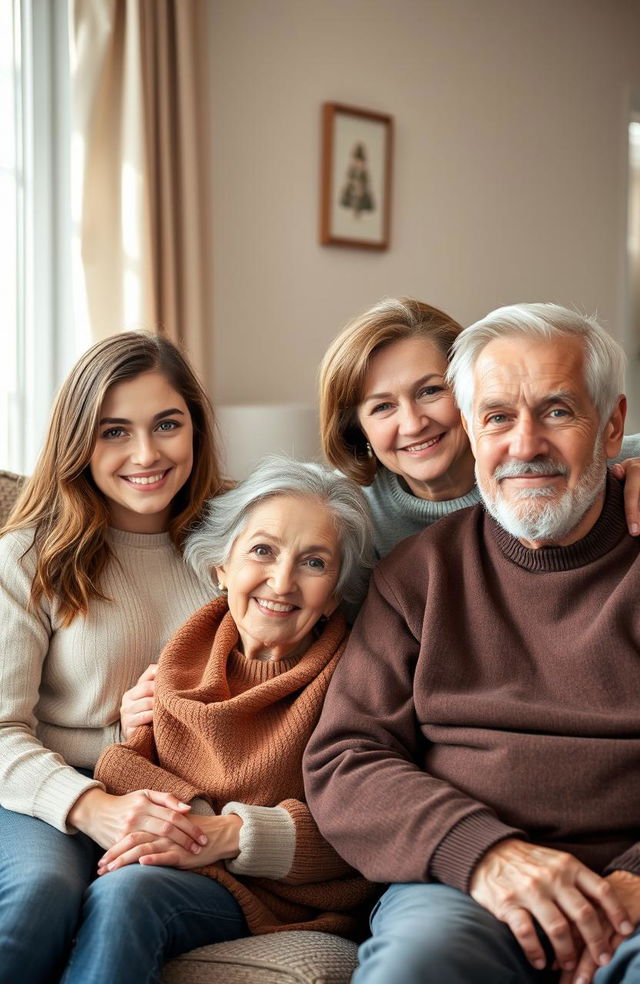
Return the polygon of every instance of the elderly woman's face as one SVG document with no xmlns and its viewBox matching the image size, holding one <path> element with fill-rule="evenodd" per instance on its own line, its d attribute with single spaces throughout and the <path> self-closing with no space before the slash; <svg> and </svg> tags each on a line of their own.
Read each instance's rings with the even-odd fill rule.
<svg viewBox="0 0 640 984">
<path fill-rule="evenodd" d="M 229 608 L 239 631 L 244 653 L 247 657 L 280 659 L 311 642 L 311 630 L 319 619 L 332 613 L 338 603 L 334 593 L 340 569 L 340 547 L 333 517 L 323 502 L 311 497 L 275 496 L 255 506 L 250 513 L 247 525 L 235 541 L 227 563 L 217 569 L 219 581 L 227 588 Z"/>
</svg>

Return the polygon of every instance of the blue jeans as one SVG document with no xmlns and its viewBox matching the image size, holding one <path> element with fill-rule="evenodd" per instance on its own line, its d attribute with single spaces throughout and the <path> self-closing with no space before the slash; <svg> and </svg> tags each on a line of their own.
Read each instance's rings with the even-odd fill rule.
<svg viewBox="0 0 640 984">
<path fill-rule="evenodd" d="M 248 932 L 243 914 L 232 895 L 215 880 L 194 872 L 165 867 L 132 864 L 96 879 L 86 890 L 77 936 L 62 980 L 63 984 L 148 984 L 159 980 L 161 968 L 166 960 L 199 946 L 239 938 Z"/>
<path fill-rule="evenodd" d="M 384 894 L 374 909 L 371 919 L 372 936 L 359 948 L 359 968 L 352 979 L 353 984 L 443 984 L 548 984 L 559 979 L 556 971 L 535 971 L 528 962 L 508 927 L 467 895 L 442 884 L 393 884 Z M 619 946 L 610 964 L 595 973 L 593 984 L 640 984 L 640 930 Z M 548 941 L 542 940 L 549 954 Z"/>
<path fill-rule="evenodd" d="M 55 981 L 64 966 L 76 927 L 85 889 L 95 875 L 98 858 L 103 852 L 91 839 L 80 833 L 73 836 L 66 835 L 41 820 L 0 808 L 0 984 L 50 984 Z"/>
</svg>

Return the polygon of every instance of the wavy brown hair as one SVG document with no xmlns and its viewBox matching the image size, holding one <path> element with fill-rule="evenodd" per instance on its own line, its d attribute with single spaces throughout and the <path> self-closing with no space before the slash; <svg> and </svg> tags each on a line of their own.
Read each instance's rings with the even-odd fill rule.
<svg viewBox="0 0 640 984">
<path fill-rule="evenodd" d="M 77 362 L 62 385 L 54 404 L 45 444 L 32 476 L 26 483 L 1 533 L 33 527 L 37 562 L 30 603 L 36 606 L 43 596 L 58 603 L 62 625 L 69 625 L 78 613 L 86 613 L 90 600 L 105 597 L 100 590 L 100 577 L 111 556 L 106 534 L 109 520 L 107 502 L 91 477 L 90 462 L 96 441 L 100 411 L 109 387 L 151 371 L 159 371 L 183 398 L 189 410 L 193 426 L 193 467 L 189 478 L 173 500 L 168 532 L 179 551 L 188 533 L 200 520 L 206 500 L 226 488 L 220 474 L 214 434 L 215 426 L 211 404 L 188 361 L 174 344 L 161 336 L 135 331 L 119 333 L 93 345 Z"/>
<path fill-rule="evenodd" d="M 357 408 L 363 399 L 367 376 L 372 357 L 382 348 L 396 341 L 419 336 L 432 341 L 446 358 L 462 326 L 443 311 L 412 298 L 386 298 L 351 321 L 330 345 L 321 363 L 319 378 L 320 388 L 320 423 L 323 452 L 330 463 L 362 486 L 372 484 L 377 468 L 377 459 L 369 455 L 366 438 L 357 421 Z"/>
</svg>

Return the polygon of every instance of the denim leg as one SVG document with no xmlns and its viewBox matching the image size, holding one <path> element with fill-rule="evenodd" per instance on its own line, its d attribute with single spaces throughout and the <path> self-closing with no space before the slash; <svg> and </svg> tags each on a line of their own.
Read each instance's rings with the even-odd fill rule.
<svg viewBox="0 0 640 984">
<path fill-rule="evenodd" d="M 66 835 L 41 820 L 0 808 L 0 984 L 49 984 L 56 979 L 64 964 L 76 926 L 85 888 L 94 876 L 98 857 L 103 852 L 84 834 Z"/>
<path fill-rule="evenodd" d="M 539 984 L 557 980 L 557 974 L 537 971 L 531 967 L 508 927 L 464 893 L 444 885 L 411 883 L 392 885 L 381 898 L 371 918 L 372 937 L 361 946 L 359 952 L 359 967 L 352 978 L 353 984 L 441 984 Z"/>
<path fill-rule="evenodd" d="M 77 936 L 62 982 L 66 984 L 147 984 L 158 981 L 163 963 L 170 958 L 199 946 L 238 938 L 247 934 L 247 926 L 241 910 L 232 895 L 215 880 L 194 872 L 167 867 L 132 864 L 98 878 L 87 889 Z"/>
<path fill-rule="evenodd" d="M 593 979 L 593 984 L 640 984 L 640 927 L 632 935 L 619 944 L 609 964 L 596 972 Z"/>
</svg>

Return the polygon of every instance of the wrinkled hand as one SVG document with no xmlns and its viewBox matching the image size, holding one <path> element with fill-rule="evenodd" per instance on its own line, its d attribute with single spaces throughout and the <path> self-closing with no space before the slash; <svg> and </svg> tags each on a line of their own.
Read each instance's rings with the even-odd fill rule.
<svg viewBox="0 0 640 984">
<path fill-rule="evenodd" d="M 110 794 L 93 786 L 80 796 L 68 814 L 69 823 L 88 835 L 104 848 L 109 848 L 134 831 L 145 831 L 147 835 L 163 837 L 188 851 L 198 854 L 207 840 L 200 823 L 196 823 L 186 815 L 190 809 L 189 805 L 182 803 L 172 794 L 150 790 L 140 790 L 120 796 Z"/>
<path fill-rule="evenodd" d="M 497 844 L 482 858 L 473 873 L 470 891 L 471 896 L 510 928 L 530 963 L 538 970 L 546 966 L 545 954 L 534 926 L 535 918 L 551 943 L 560 969 L 574 971 L 582 943 L 598 967 L 610 959 L 612 933 L 624 933 L 629 923 L 629 916 L 610 880 L 602 879 L 570 854 L 509 838 Z"/>
<path fill-rule="evenodd" d="M 626 934 L 618 933 L 612 934 L 610 945 L 612 953 L 617 947 L 632 930 L 631 924 L 636 927 L 640 922 L 640 877 L 625 871 L 614 871 L 605 879 L 612 884 L 617 895 L 628 912 L 631 921 Z M 598 967 L 588 950 L 584 949 L 575 971 L 562 973 L 559 984 L 590 984 Z"/>
<path fill-rule="evenodd" d="M 630 458 L 612 466 L 613 473 L 625 483 L 624 490 L 624 503 L 627 525 L 630 533 L 634 536 L 640 534 L 640 458 Z"/>
<path fill-rule="evenodd" d="M 155 686 L 155 678 L 159 664 L 151 663 L 141 675 L 135 685 L 123 695 L 120 712 L 121 731 L 125 740 L 129 740 L 140 725 L 151 723 L 153 719 L 153 709 Z"/>
<path fill-rule="evenodd" d="M 222 816 L 207 816 L 199 817 L 199 821 L 208 838 L 208 844 L 197 856 L 166 837 L 150 837 L 145 831 L 135 831 L 127 835 L 111 847 L 100 860 L 98 867 L 98 875 L 103 875 L 126 865 L 134 863 L 168 866 L 187 869 L 204 866 L 226 858 L 236 857 L 239 852 L 239 834 L 243 821 L 236 813 Z"/>
</svg>

